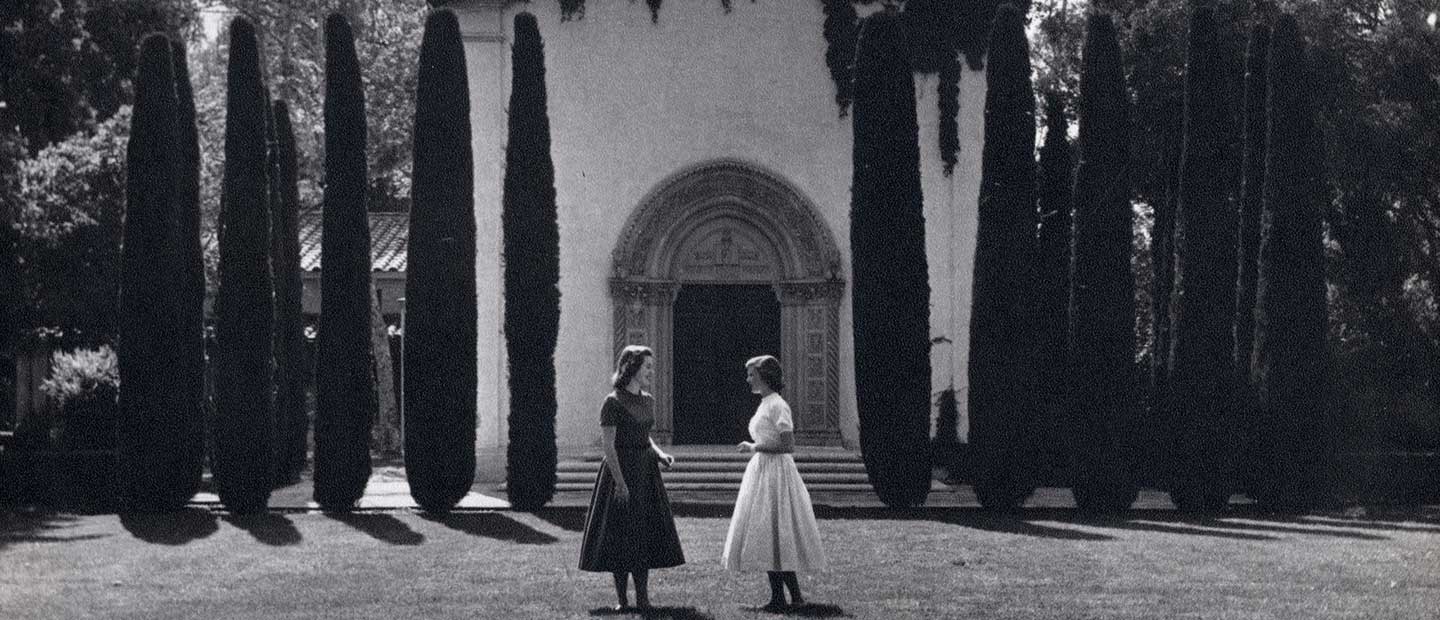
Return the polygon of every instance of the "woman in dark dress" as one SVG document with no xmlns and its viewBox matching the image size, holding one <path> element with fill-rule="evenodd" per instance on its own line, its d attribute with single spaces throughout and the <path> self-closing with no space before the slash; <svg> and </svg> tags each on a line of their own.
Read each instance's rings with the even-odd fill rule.
<svg viewBox="0 0 1440 620">
<path fill-rule="evenodd" d="M 649 569 L 678 566 L 685 562 L 659 469 L 662 465 L 668 469 L 675 459 L 658 447 L 648 434 L 653 422 L 653 397 L 645 390 L 650 387 L 654 374 L 654 353 L 647 347 L 631 345 L 625 348 L 617 361 L 612 381 L 615 390 L 607 396 L 601 409 L 601 422 L 605 455 L 594 489 L 584 531 L 579 568 L 584 571 L 612 573 L 620 611 L 628 607 L 626 578 L 633 577 L 637 608 L 650 609 L 647 585 Z"/>
</svg>

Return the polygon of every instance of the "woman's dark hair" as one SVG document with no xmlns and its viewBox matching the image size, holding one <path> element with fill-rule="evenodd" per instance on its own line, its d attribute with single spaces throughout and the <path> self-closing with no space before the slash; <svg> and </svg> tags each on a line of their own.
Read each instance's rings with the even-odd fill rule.
<svg viewBox="0 0 1440 620">
<path fill-rule="evenodd" d="M 612 376 L 612 387 L 623 390 L 635 376 L 642 366 L 646 357 L 650 357 L 654 355 L 653 351 L 648 347 L 640 345 L 630 345 L 624 348 L 616 361 L 615 370 Z"/>
<path fill-rule="evenodd" d="M 775 357 L 768 355 L 762 355 L 750 359 L 745 364 L 746 368 L 754 367 L 762 380 L 773 390 L 779 392 L 785 387 L 782 367 Z"/>
</svg>

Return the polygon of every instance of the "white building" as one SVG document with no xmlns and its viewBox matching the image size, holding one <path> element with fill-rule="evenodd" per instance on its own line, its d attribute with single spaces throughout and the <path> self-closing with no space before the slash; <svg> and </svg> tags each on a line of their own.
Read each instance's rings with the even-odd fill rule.
<svg viewBox="0 0 1440 620">
<path fill-rule="evenodd" d="M 474 150 L 479 313 L 478 453 L 481 479 L 502 479 L 508 430 L 500 216 L 513 20 L 521 10 L 536 14 L 544 46 L 561 244 L 561 318 L 557 349 L 558 443 L 562 455 L 593 451 L 599 444 L 598 412 L 618 350 L 627 343 L 647 343 L 658 352 L 656 440 L 678 444 L 725 444 L 738 440 L 753 405 L 743 383 L 743 360 L 757 352 L 775 353 L 785 367 L 799 444 L 857 447 L 858 435 L 851 332 L 849 231 L 852 119 L 840 117 L 828 68 L 820 0 L 736 1 L 728 14 L 716 0 L 671 0 L 653 24 L 645 3 L 605 0 L 588 1 L 582 20 L 562 21 L 557 1 L 466 0 L 447 4 L 460 18 L 468 65 Z M 944 176 L 937 140 L 936 75 L 915 75 L 930 278 L 933 390 L 955 386 L 964 413 L 970 296 L 975 244 L 985 73 L 965 68 L 960 83 L 960 159 L 952 176 Z"/>
</svg>

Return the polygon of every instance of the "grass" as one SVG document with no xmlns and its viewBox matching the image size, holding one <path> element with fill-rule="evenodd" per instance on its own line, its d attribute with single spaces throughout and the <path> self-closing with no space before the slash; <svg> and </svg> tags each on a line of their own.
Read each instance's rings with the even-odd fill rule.
<svg viewBox="0 0 1440 620">
<path fill-rule="evenodd" d="M 1168 511 L 1142 511 L 1121 519 L 1085 518 L 1069 510 L 1032 510 L 1013 517 L 993 516 L 969 508 L 907 512 L 821 508 L 821 532 L 832 563 L 827 572 L 800 577 L 812 605 L 791 615 L 811 617 L 898 618 L 1432 618 L 1440 591 L 1440 515 L 1422 511 L 1395 517 L 1265 517 L 1185 518 Z M 564 508 L 535 514 L 504 512 L 456 513 L 442 519 L 409 512 L 349 514 L 275 513 L 243 518 L 197 510 L 162 517 L 0 512 L 0 614 L 7 618 L 490 618 L 612 618 L 603 608 L 613 602 L 608 576 L 575 570 L 583 511 Z M 677 522 L 689 564 L 652 573 L 652 598 L 662 609 L 651 618 L 776 618 L 757 609 L 768 596 L 763 575 L 727 573 L 717 567 L 729 515 L 727 506 L 685 508 Z"/>
</svg>

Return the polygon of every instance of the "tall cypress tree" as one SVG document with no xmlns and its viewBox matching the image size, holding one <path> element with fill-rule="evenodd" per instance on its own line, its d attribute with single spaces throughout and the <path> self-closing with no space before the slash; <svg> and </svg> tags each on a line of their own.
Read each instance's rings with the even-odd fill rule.
<svg viewBox="0 0 1440 620">
<path fill-rule="evenodd" d="M 919 166 L 918 132 L 912 74 L 898 16 L 883 11 L 866 18 L 861 25 L 855 66 L 852 206 L 850 216 L 853 322 L 856 382 L 861 445 L 867 473 L 882 502 L 899 507 L 922 505 L 930 487 L 929 293 Z"/>
<path fill-rule="evenodd" d="M 1214 8 L 1202 5 L 1191 14 L 1185 83 L 1184 137 L 1174 239 L 1174 280 L 1171 301 L 1170 382 L 1162 413 L 1168 448 L 1167 487 L 1173 502 L 1183 510 L 1216 510 L 1225 507 L 1232 489 L 1239 438 L 1234 418 L 1231 356 L 1235 295 L 1234 212 L 1227 193 L 1225 167 L 1229 118 L 1223 61 L 1219 53 Z"/>
<path fill-rule="evenodd" d="M 170 41 L 161 34 L 148 35 L 141 46 L 130 140 L 127 146 L 127 197 L 123 234 L 118 361 L 121 380 L 117 442 L 124 501 L 131 510 L 160 511 L 180 508 L 194 491 L 186 475 L 197 455 L 191 454 L 193 411 L 187 407 L 186 393 L 172 384 L 176 373 L 183 373 L 181 310 L 181 269 L 176 218 L 182 201 L 177 173 L 183 170 L 185 160 L 179 149 L 177 117 L 179 113 Z"/>
<path fill-rule="evenodd" d="M 553 496 L 556 480 L 555 416 L 556 408 L 554 351 L 558 334 L 560 308 L 559 277 L 559 238 L 545 81 L 544 48 L 534 15 L 523 11 L 514 18 L 515 43 L 512 48 L 513 78 L 509 109 L 502 215 L 504 246 L 505 318 L 510 393 L 509 440 L 507 451 L 507 493 L 512 504 L 521 509 L 541 508 Z"/>
<path fill-rule="evenodd" d="M 206 361 L 204 336 L 205 328 L 204 304 L 206 289 L 203 251 L 200 236 L 200 174 L 201 164 L 194 98 L 188 67 L 185 43 L 172 40 L 172 60 L 177 98 L 178 148 L 181 169 L 176 173 L 177 197 L 173 233 L 178 236 L 174 246 L 179 255 L 178 312 L 179 344 L 178 353 L 182 356 L 183 382 L 177 389 L 184 418 L 177 432 L 178 459 L 176 497 L 188 498 L 198 491 L 202 480 L 205 455 L 206 392 L 204 382 Z"/>
<path fill-rule="evenodd" d="M 297 153 L 287 102 L 275 99 L 272 108 L 276 136 L 277 178 L 274 186 L 278 193 L 272 220 L 271 253 L 275 278 L 276 328 L 275 332 L 276 388 L 276 483 L 294 481 L 304 469 L 307 457 L 307 438 L 309 423 L 306 407 L 306 389 L 309 378 L 305 361 L 304 324 L 302 304 L 302 285 L 299 260 L 298 215 Z"/>
<path fill-rule="evenodd" d="M 969 384 L 970 441 L 976 457 L 975 491 L 983 507 L 1001 509 L 1018 508 L 1034 489 L 1034 419 L 1035 395 L 1034 324 L 1036 204 L 1034 93 L 1023 14 L 1008 3 L 997 9 L 989 43 L 984 140 L 970 331 Z"/>
<path fill-rule="evenodd" d="M 325 180 L 323 212 L 321 318 L 318 342 L 315 436 L 314 499 L 324 510 L 347 511 L 362 496 L 371 471 L 369 453 L 370 425 L 375 414 L 370 328 L 371 262 L 366 196 L 366 126 L 364 94 L 351 26 L 341 13 L 332 13 L 325 21 L 326 52 L 324 117 L 325 133 Z"/>
<path fill-rule="evenodd" d="M 1266 115 L 1266 58 L 1269 46 L 1269 24 L 1258 20 L 1252 30 L 1247 50 L 1244 92 L 1244 136 L 1243 171 L 1238 225 L 1237 252 L 1238 257 L 1232 362 L 1235 374 L 1239 411 L 1249 411 L 1251 403 L 1249 376 L 1250 359 L 1253 348 L 1255 297 L 1265 165 Z"/>
<path fill-rule="evenodd" d="M 1128 439 L 1137 433 L 1134 351 L 1134 287 L 1130 261 L 1132 232 L 1131 195 L 1128 144 L 1129 136 L 1129 110 L 1120 51 L 1113 23 L 1108 15 L 1093 12 L 1088 16 L 1082 63 L 1079 128 L 1080 160 L 1075 178 L 1075 203 L 1071 260 L 1069 350 L 1070 397 L 1068 435 L 1074 443 L 1074 495 L 1078 506 L 1086 510 L 1113 511 L 1127 509 L 1135 499 L 1134 452 Z"/>
<path fill-rule="evenodd" d="M 1314 118 L 1314 107 L 1308 96 L 1310 81 L 1303 42 L 1293 16 L 1283 14 L 1275 24 L 1268 57 L 1268 132 L 1257 284 L 1254 345 L 1250 378 L 1256 386 L 1259 406 L 1257 484 L 1250 492 L 1258 502 L 1273 508 L 1303 509 L 1321 500 L 1333 441 L 1328 435 L 1333 427 L 1326 390 L 1321 387 L 1329 376 L 1330 357 L 1326 342 L 1327 326 L 1326 287 L 1321 218 L 1329 197 L 1324 174 L 1323 141 Z"/>
<path fill-rule="evenodd" d="M 1060 464 L 1064 456 L 1062 427 L 1066 416 L 1067 351 L 1072 213 L 1073 164 L 1064 104 L 1056 92 L 1046 94 L 1046 135 L 1039 155 L 1037 210 L 1039 218 L 1036 294 L 1037 314 L 1035 328 L 1038 345 L 1036 353 L 1038 387 L 1036 393 L 1041 432 L 1041 450 L 1045 455 L 1046 465 L 1052 467 Z"/>
<path fill-rule="evenodd" d="M 273 432 L 272 283 L 268 256 L 269 234 L 265 128 L 268 106 L 261 77 L 259 53 L 254 26 L 243 17 L 232 21 L 228 70 L 224 178 L 221 212 L 219 285 L 215 303 L 216 320 L 214 457 L 211 466 L 220 500 L 231 510 L 240 513 L 263 510 L 268 502 L 272 477 L 271 445 Z"/>
<path fill-rule="evenodd" d="M 427 512 L 446 512 L 461 500 L 473 483 L 475 466 L 477 309 L 475 273 L 475 237 L 471 132 L 464 51 L 457 19 L 450 10 L 436 10 L 428 16 L 421 45 L 415 120 L 412 200 L 406 288 L 407 313 L 403 368 L 406 431 L 404 455 L 412 497 Z"/>
</svg>

